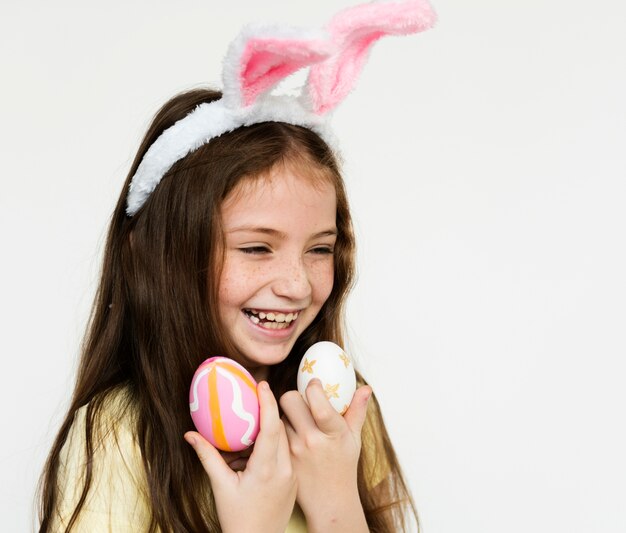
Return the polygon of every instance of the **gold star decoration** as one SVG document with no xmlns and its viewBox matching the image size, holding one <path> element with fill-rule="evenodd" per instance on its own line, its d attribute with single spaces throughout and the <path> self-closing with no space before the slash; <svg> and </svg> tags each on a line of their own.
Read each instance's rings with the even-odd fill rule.
<svg viewBox="0 0 626 533">
<path fill-rule="evenodd" d="M 339 356 L 340 358 L 343 362 L 345 367 L 348 368 L 350 364 L 350 360 L 343 350 Z"/>
<path fill-rule="evenodd" d="M 339 398 L 338 392 L 339 386 L 339 384 L 332 385 L 328 384 L 325 387 L 324 391 L 328 399 L 333 398 Z"/>
<path fill-rule="evenodd" d="M 311 374 L 313 373 L 313 366 L 316 362 L 316 360 L 312 360 L 310 363 L 307 358 L 305 358 L 301 372 L 307 372 Z"/>
</svg>

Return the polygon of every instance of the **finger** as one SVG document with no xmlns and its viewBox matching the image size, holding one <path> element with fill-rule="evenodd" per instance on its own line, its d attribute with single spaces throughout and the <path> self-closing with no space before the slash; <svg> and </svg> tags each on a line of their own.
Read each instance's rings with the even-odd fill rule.
<svg viewBox="0 0 626 533">
<path fill-rule="evenodd" d="M 304 434 L 298 434 L 292 425 L 285 418 L 284 422 L 285 432 L 287 437 L 290 455 L 292 462 L 303 457 L 303 454 L 308 454 L 304 441 Z M 316 427 L 315 431 L 319 431 Z"/>
<path fill-rule="evenodd" d="M 250 467 L 257 463 L 264 464 L 271 467 L 276 463 L 278 443 L 279 442 L 281 422 L 279 416 L 277 402 L 267 382 L 263 381 L 258 384 L 257 389 L 259 398 L 260 408 L 260 430 L 256 440 L 254 449 L 247 464 Z"/>
<path fill-rule="evenodd" d="M 344 415 L 344 419 L 348 425 L 352 433 L 357 436 L 360 436 L 362 428 L 366 418 L 368 404 L 372 394 L 372 389 L 368 385 L 359 387 L 355 393 L 348 409 Z"/>
<path fill-rule="evenodd" d="M 203 467 L 211 479 L 212 484 L 232 481 L 235 474 L 226 463 L 217 449 L 200 434 L 196 432 L 192 431 L 185 433 L 184 438 L 194 449 Z"/>
<path fill-rule="evenodd" d="M 286 416 L 285 415 L 282 419 L 288 441 L 291 442 L 292 438 L 296 436 L 297 434 L 295 430 L 291 424 Z"/>
<path fill-rule="evenodd" d="M 328 435 L 339 433 L 345 428 L 345 423 L 342 417 L 333 407 L 328 399 L 320 381 L 318 379 L 314 379 L 309 382 L 306 391 L 307 398 L 311 413 L 316 424 L 320 430 Z"/>
<path fill-rule="evenodd" d="M 281 425 L 278 445 L 277 454 L 277 468 L 281 470 L 287 468 L 291 469 L 291 461 L 289 441 L 287 435 L 287 428 L 285 423 L 281 420 Z"/>
<path fill-rule="evenodd" d="M 301 394 L 296 389 L 283 394 L 280 399 L 280 404 L 285 416 L 292 428 L 298 433 L 302 435 L 309 431 L 318 429 L 310 410 Z"/>
</svg>

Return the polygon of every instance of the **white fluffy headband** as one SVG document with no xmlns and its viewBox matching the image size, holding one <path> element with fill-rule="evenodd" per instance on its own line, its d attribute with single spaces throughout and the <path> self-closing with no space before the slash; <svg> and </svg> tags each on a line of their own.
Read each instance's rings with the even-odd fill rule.
<svg viewBox="0 0 626 533">
<path fill-rule="evenodd" d="M 335 108 L 353 88 L 373 43 L 384 35 L 404 35 L 425 30 L 434 24 L 436 16 L 427 0 L 379 0 L 346 9 L 335 15 L 323 30 L 300 30 L 292 28 L 260 26 L 247 26 L 231 44 L 223 62 L 223 95 L 220 100 L 201 104 L 185 117 L 163 132 L 146 152 L 131 182 L 127 199 L 127 214 L 132 217 L 139 210 L 167 172 L 176 162 L 212 139 L 239 127 L 264 122 L 283 122 L 306 127 L 316 132 L 332 145 L 332 137 L 327 125 L 328 112 Z M 305 67 L 310 67 L 307 81 L 299 96 L 274 95 L 270 92 L 284 78 Z"/>
</svg>

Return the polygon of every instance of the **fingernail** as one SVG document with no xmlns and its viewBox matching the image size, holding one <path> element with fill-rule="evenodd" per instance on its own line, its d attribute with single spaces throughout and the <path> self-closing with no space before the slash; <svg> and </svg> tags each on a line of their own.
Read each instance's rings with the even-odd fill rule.
<svg viewBox="0 0 626 533">
<path fill-rule="evenodd" d="M 266 381 L 262 381 L 261 383 L 260 381 L 259 387 L 264 391 L 269 391 L 269 385 Z"/>
<path fill-rule="evenodd" d="M 322 383 L 320 379 L 318 378 L 314 378 L 310 380 L 308 386 L 315 385 L 323 386 L 322 385 Z"/>
<path fill-rule="evenodd" d="M 190 445 L 195 446 L 196 442 L 196 438 L 193 435 L 189 434 L 185 434 L 184 438 Z"/>
</svg>

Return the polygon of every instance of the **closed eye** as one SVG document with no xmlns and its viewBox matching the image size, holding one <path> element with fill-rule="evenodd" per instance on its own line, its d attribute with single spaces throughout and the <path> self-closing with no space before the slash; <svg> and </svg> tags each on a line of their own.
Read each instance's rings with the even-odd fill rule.
<svg viewBox="0 0 626 533">
<path fill-rule="evenodd" d="M 317 247 L 311 250 L 313 253 L 322 255 L 327 254 L 333 254 L 334 252 L 333 248 L 331 247 Z"/>
<path fill-rule="evenodd" d="M 247 247 L 239 248 L 239 250 L 246 254 L 262 254 L 271 252 L 271 251 L 268 247 L 262 246 L 250 246 L 252 247 Z"/>
</svg>

